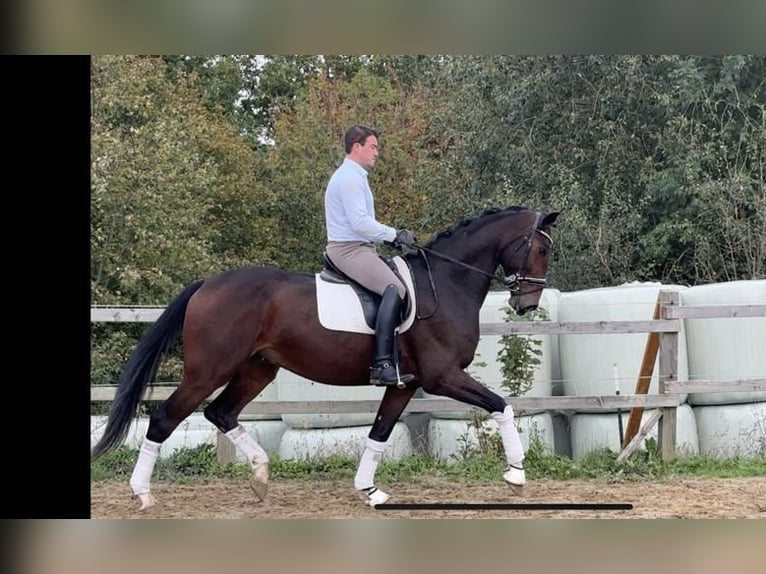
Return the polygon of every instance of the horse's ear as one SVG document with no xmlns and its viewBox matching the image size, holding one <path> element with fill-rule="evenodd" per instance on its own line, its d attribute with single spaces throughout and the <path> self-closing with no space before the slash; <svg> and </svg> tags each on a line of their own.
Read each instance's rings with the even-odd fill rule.
<svg viewBox="0 0 766 574">
<path fill-rule="evenodd" d="M 557 212 L 552 212 L 546 215 L 541 222 L 540 227 L 549 227 L 554 225 L 560 213 L 561 212 L 555 211 Z"/>
</svg>

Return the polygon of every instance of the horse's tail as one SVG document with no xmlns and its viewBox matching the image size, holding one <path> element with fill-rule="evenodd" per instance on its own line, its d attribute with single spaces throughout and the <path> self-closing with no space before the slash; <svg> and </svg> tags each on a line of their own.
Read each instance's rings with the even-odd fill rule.
<svg viewBox="0 0 766 574">
<path fill-rule="evenodd" d="M 95 459 L 120 445 L 125 440 L 130 425 L 145 389 L 154 378 L 163 357 L 172 351 L 180 335 L 184 323 L 185 313 L 189 300 L 202 284 L 204 280 L 198 280 L 185 288 L 168 306 L 138 343 L 121 374 L 104 433 L 91 452 L 91 460 Z"/>
</svg>

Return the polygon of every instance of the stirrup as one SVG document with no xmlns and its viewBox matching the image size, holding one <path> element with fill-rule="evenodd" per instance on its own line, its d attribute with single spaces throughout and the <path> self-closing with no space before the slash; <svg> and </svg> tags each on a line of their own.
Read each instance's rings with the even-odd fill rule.
<svg viewBox="0 0 766 574">
<path fill-rule="evenodd" d="M 375 366 L 371 367 L 370 385 L 379 386 L 388 386 L 395 385 L 401 389 L 405 388 L 406 384 L 414 380 L 415 376 L 411 374 L 406 374 L 402 375 L 399 371 L 398 365 L 397 365 L 387 361 L 380 366 Z M 396 378 L 386 379 L 382 377 L 383 371 L 394 367 Z"/>
</svg>

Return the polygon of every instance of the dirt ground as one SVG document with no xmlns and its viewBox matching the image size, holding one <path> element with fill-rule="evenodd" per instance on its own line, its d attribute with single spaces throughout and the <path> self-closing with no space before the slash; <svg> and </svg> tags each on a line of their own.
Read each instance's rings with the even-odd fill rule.
<svg viewBox="0 0 766 574">
<path fill-rule="evenodd" d="M 404 483 L 378 484 L 379 488 L 392 495 L 388 503 L 457 503 L 542 503 L 633 504 L 633 510 L 378 510 L 363 505 L 349 481 L 308 482 L 287 480 L 271 480 L 266 501 L 259 503 L 245 481 L 214 480 L 189 484 L 154 482 L 151 488 L 158 505 L 141 512 L 127 482 L 107 481 L 91 483 L 91 518 L 251 519 L 400 518 L 486 518 L 490 519 L 549 518 L 766 518 L 766 477 L 721 479 L 678 478 L 660 481 L 618 481 L 590 480 L 529 482 L 522 497 L 516 497 L 504 482 L 488 485 L 472 485 L 437 479 L 418 484 Z"/>
</svg>

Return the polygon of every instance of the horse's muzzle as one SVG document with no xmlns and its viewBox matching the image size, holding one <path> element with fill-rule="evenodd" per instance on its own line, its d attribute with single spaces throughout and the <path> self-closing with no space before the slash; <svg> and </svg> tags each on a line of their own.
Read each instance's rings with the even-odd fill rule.
<svg viewBox="0 0 766 574">
<path fill-rule="evenodd" d="M 525 315 L 528 312 L 536 310 L 539 306 L 535 304 L 535 305 L 528 306 L 520 308 L 521 309 L 516 310 L 516 313 L 521 316 Z"/>
</svg>

